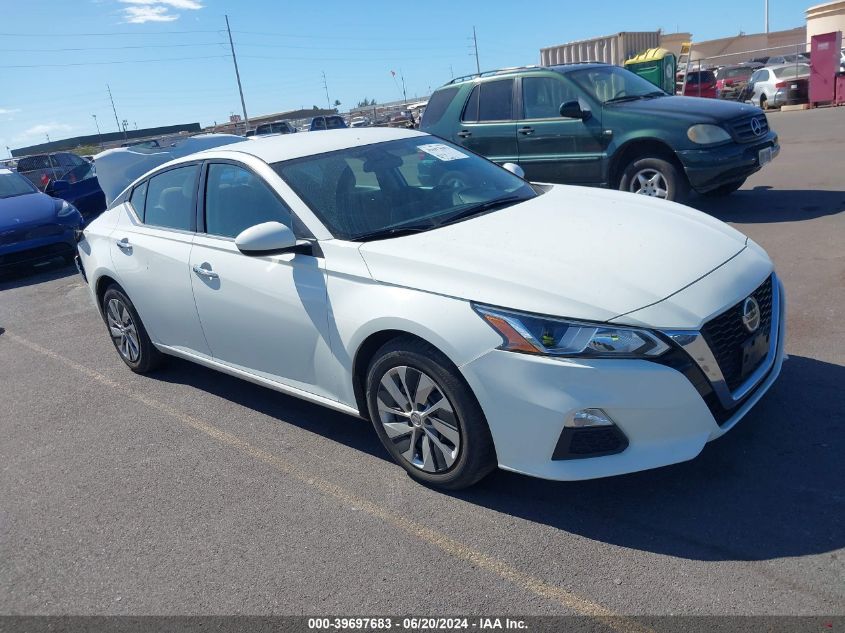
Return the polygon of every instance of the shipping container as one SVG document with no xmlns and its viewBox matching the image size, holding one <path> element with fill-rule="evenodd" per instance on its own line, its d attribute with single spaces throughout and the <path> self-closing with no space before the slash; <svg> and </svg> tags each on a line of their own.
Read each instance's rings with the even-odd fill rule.
<svg viewBox="0 0 845 633">
<path fill-rule="evenodd" d="M 633 57 L 651 48 L 660 47 L 660 31 L 650 31 L 648 32 L 623 32 L 612 35 L 584 40 L 541 49 L 540 54 L 540 64 L 544 66 L 591 61 L 602 62 L 622 66 L 625 60 Z"/>
</svg>

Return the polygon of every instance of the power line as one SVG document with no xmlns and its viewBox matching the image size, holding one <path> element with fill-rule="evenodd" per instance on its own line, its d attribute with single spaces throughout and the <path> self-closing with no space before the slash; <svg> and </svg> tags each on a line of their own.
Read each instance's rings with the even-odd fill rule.
<svg viewBox="0 0 845 633">
<path fill-rule="evenodd" d="M 26 49 L 14 48 L 0 49 L 0 52 L 18 52 L 22 53 L 43 52 L 59 52 L 82 51 L 107 50 L 122 50 L 135 49 L 158 48 L 195 47 L 225 45 L 225 42 L 211 42 L 209 43 L 201 43 L 189 44 L 185 43 L 179 44 L 155 44 L 135 45 L 108 47 L 77 47 L 59 48 L 37 49 Z"/>
<path fill-rule="evenodd" d="M 213 30 L 190 30 L 157 32 L 141 32 L 137 31 L 123 32 L 77 33 L 79 32 L 67 33 L 54 33 L 50 34 L 42 32 L 32 33 L 22 33 L 18 32 L 12 33 L 0 33 L 0 36 L 15 37 L 47 37 L 51 38 L 62 37 L 99 36 L 120 36 L 135 35 L 152 36 L 178 34 L 201 33 L 220 33 L 219 29 Z"/>
<path fill-rule="evenodd" d="M 227 58 L 229 55 L 214 55 L 212 56 L 184 57 L 131 60 L 109 61 L 94 61 L 58 64 L 42 64 L 20 65 L 2 65 L 0 68 L 8 69 L 21 68 L 67 67 L 80 66 L 121 64 L 138 63 L 163 62 Z"/>
</svg>

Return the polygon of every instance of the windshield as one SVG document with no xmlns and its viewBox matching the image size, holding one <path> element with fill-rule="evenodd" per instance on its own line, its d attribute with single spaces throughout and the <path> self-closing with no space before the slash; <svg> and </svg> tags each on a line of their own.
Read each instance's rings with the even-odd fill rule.
<svg viewBox="0 0 845 633">
<path fill-rule="evenodd" d="M 752 67 L 739 67 L 735 68 L 730 68 L 724 71 L 724 73 L 720 75 L 720 78 L 737 78 L 741 77 L 743 78 L 750 77 L 753 71 Z"/>
<path fill-rule="evenodd" d="M 666 96 L 665 92 L 653 84 L 639 76 L 623 68 L 607 65 L 609 66 L 594 66 L 565 73 L 566 76 L 576 83 L 580 88 L 597 100 L 603 103 L 618 101 Z"/>
<path fill-rule="evenodd" d="M 485 159 L 439 139 L 427 135 L 346 149 L 273 164 L 273 168 L 296 192 L 335 237 L 351 240 L 365 240 L 392 236 L 405 231 L 424 231 L 469 216 L 476 210 L 480 213 L 528 199 L 537 195 L 527 182 Z"/>
<path fill-rule="evenodd" d="M 10 198 L 11 197 L 35 193 L 37 190 L 31 182 L 22 176 L 16 173 L 8 172 L 4 173 L 0 172 L 0 199 Z"/>
<path fill-rule="evenodd" d="M 811 74 L 809 65 L 803 64 L 795 64 L 797 65 L 778 68 L 774 69 L 774 73 L 777 78 L 786 78 L 803 76 Z"/>
</svg>

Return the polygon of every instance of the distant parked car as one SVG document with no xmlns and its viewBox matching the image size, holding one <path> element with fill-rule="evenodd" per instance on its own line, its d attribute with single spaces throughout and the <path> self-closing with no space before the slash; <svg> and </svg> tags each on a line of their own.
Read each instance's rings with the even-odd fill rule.
<svg viewBox="0 0 845 633">
<path fill-rule="evenodd" d="M 254 136 L 264 136 L 272 134 L 285 134 L 294 133 L 298 130 L 288 121 L 284 120 L 262 124 L 256 127 L 254 134 Z"/>
<path fill-rule="evenodd" d="M 759 64 L 737 64 L 739 65 L 725 66 L 715 71 L 716 83 L 717 97 L 723 99 L 737 100 L 744 87 L 755 70 L 760 67 Z"/>
<path fill-rule="evenodd" d="M 370 124 L 370 118 L 363 116 L 353 117 L 350 122 L 349 127 L 355 128 L 368 127 Z"/>
<path fill-rule="evenodd" d="M 807 103 L 808 93 L 808 80 L 810 73 L 810 66 L 806 64 L 798 64 L 792 63 L 770 67 L 760 68 L 752 74 L 742 95 L 742 100 L 757 105 L 763 109 L 803 103 Z"/>
<path fill-rule="evenodd" d="M 338 115 L 331 115 L 327 116 L 319 116 L 312 118 L 309 128 L 310 131 L 314 131 L 332 129 L 339 129 L 347 127 L 346 123 L 342 117 Z"/>
<path fill-rule="evenodd" d="M 32 182 L 22 176 L 7 169 L 0 169 L 0 269 L 33 264 L 59 257 L 72 263 L 76 252 L 76 233 L 84 224 L 83 218 L 74 206 L 66 201 L 53 198 L 39 191 Z"/>
<path fill-rule="evenodd" d="M 390 117 L 388 124 L 388 127 L 397 128 L 413 128 L 415 125 L 415 121 L 412 115 L 409 111 L 404 111 Z"/>
<path fill-rule="evenodd" d="M 45 188 L 45 193 L 52 196 L 66 200 L 75 206 L 87 222 L 97 216 L 107 208 L 105 195 L 99 184 L 94 164 L 87 162 L 63 174 L 60 179 L 50 180 Z"/>
<path fill-rule="evenodd" d="M 46 154 L 38 154 L 18 159 L 17 171 L 31 181 L 38 189 L 43 191 L 49 181 L 59 178 L 71 169 L 88 163 L 82 157 L 69 152 L 58 152 Z"/>
<path fill-rule="evenodd" d="M 683 96 L 692 96 L 706 98 L 717 98 L 716 80 L 715 73 L 711 70 L 698 70 L 688 72 L 684 93 Z M 682 75 L 678 80 L 682 80 Z"/>
</svg>

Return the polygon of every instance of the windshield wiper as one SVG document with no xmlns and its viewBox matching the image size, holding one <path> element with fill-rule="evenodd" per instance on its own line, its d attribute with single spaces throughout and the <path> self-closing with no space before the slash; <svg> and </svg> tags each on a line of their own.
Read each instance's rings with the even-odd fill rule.
<svg viewBox="0 0 845 633">
<path fill-rule="evenodd" d="M 439 223 L 438 226 L 448 225 L 469 217 L 491 210 L 507 206 L 530 199 L 519 196 L 505 196 L 474 205 L 451 216 L 447 219 Z"/>
<path fill-rule="evenodd" d="M 434 224 L 402 226 L 377 230 L 372 232 L 353 237 L 352 241 L 369 241 L 399 237 L 406 235 L 418 233 L 426 231 L 436 227 Z"/>
<path fill-rule="evenodd" d="M 659 97 L 666 96 L 666 93 L 659 91 L 656 91 L 638 95 L 627 95 L 615 97 L 608 100 L 603 103 L 614 103 Z"/>
</svg>

